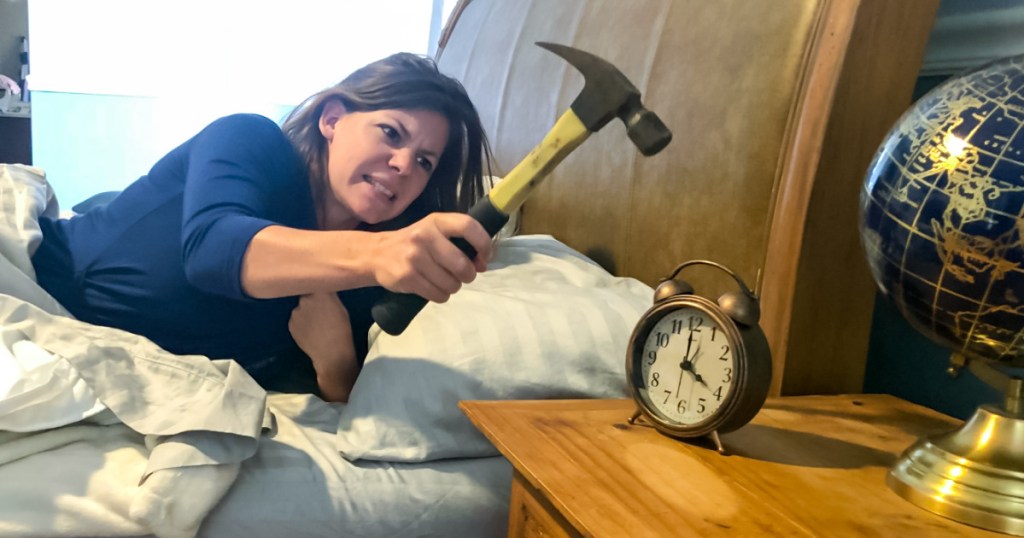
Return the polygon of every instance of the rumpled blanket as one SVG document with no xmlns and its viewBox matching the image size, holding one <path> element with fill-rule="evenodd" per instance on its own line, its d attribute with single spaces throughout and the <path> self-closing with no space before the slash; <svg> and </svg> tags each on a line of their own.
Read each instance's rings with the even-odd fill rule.
<svg viewBox="0 0 1024 538">
<path fill-rule="evenodd" d="M 40 240 L 39 215 L 57 215 L 57 203 L 42 171 L 28 166 L 0 164 L 0 389 L 0 466 L 39 452 L 81 441 L 98 443 L 134 432 L 144 436 L 148 455 L 146 467 L 127 469 L 138 473 L 139 485 L 133 492 L 109 491 L 109 509 L 120 516 L 100 531 L 107 535 L 153 534 L 162 537 L 195 536 L 202 521 L 235 480 L 241 462 L 255 455 L 262 430 L 273 426 L 273 417 L 267 409 L 266 394 L 234 361 L 211 361 L 205 357 L 172 355 L 144 338 L 119 330 L 92 325 L 75 320 L 36 283 L 30 259 Z M 40 521 L 37 528 L 6 529 L 0 520 L 0 535 L 79 534 L 83 531 L 66 522 Z M 89 496 L 104 495 L 101 483 L 89 492 Z M 0 499 L 1 504 L 17 499 Z"/>
</svg>

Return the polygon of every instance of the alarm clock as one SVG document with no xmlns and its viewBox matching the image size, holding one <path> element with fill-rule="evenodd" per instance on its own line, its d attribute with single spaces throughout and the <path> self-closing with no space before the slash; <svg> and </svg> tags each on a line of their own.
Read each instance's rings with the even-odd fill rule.
<svg viewBox="0 0 1024 538">
<path fill-rule="evenodd" d="M 763 406 L 770 388 L 772 373 L 771 353 L 765 336 L 759 325 L 760 309 L 758 298 L 734 272 L 721 264 L 705 260 L 693 260 L 681 264 L 656 287 L 653 304 L 640 318 L 632 333 L 627 347 L 626 368 L 629 388 L 639 410 L 628 420 L 632 425 L 641 415 L 662 434 L 681 439 L 710 437 L 720 453 L 725 451 L 718 434 L 735 430 L 749 422 Z M 677 277 L 683 269 L 699 265 L 710 266 L 725 272 L 736 281 L 739 290 L 727 292 L 714 301 L 695 293 L 693 287 Z"/>
</svg>

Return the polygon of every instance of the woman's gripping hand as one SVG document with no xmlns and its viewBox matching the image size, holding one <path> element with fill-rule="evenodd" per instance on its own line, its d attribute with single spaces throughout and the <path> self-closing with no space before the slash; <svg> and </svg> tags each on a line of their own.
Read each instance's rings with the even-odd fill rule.
<svg viewBox="0 0 1024 538">
<path fill-rule="evenodd" d="M 492 251 L 491 239 L 480 223 L 467 215 L 459 213 L 434 213 L 407 227 L 396 231 L 378 233 L 374 253 L 374 276 L 378 283 L 389 290 L 401 293 L 413 293 L 431 301 L 443 303 L 464 284 L 474 280 L 477 273 L 485 270 Z M 472 261 L 451 241 L 451 237 L 460 237 L 467 241 L 478 253 Z"/>
</svg>

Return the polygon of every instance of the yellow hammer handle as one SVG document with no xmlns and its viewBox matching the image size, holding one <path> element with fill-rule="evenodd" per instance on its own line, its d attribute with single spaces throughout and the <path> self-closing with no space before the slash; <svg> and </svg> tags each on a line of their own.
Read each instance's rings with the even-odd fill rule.
<svg viewBox="0 0 1024 538">
<path fill-rule="evenodd" d="M 506 215 L 510 215 L 520 207 L 536 187 L 564 158 L 589 137 L 590 133 L 571 108 L 566 110 L 540 143 L 501 180 L 489 193 L 488 197 L 494 207 Z"/>
</svg>

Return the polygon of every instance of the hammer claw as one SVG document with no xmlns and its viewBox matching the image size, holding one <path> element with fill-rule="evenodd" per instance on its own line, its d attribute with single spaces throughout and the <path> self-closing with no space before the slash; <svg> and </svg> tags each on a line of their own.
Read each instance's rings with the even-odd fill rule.
<svg viewBox="0 0 1024 538">
<path fill-rule="evenodd" d="M 545 42 L 535 44 L 560 56 L 583 74 L 585 81 L 584 88 L 572 104 L 571 108 L 590 132 L 596 132 L 617 116 L 625 123 L 629 137 L 645 156 L 655 155 L 671 142 L 672 133 L 655 113 L 645 108 L 641 103 L 640 92 L 620 70 L 605 60 L 588 52 L 563 45 Z"/>
</svg>

